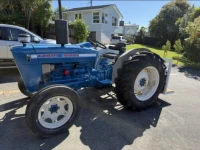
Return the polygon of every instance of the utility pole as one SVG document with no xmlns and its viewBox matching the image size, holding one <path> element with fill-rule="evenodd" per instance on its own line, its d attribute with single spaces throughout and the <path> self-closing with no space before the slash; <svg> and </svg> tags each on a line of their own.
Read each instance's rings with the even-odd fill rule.
<svg viewBox="0 0 200 150">
<path fill-rule="evenodd" d="M 92 6 L 92 0 L 90 0 L 91 8 Z"/>
<path fill-rule="evenodd" d="M 62 12 L 61 5 L 62 7 L 61 3 L 61 0 L 58 0 L 59 13 L 59 16 L 62 21 Z"/>
</svg>

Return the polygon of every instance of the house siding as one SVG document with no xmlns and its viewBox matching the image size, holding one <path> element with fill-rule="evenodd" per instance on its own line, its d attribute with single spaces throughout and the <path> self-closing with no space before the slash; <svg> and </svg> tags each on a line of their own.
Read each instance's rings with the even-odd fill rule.
<svg viewBox="0 0 200 150">
<path fill-rule="evenodd" d="M 118 25 L 120 20 L 120 19 L 115 9 L 111 6 L 103 8 L 100 9 L 94 10 L 83 11 L 81 10 L 74 12 L 70 12 L 70 11 L 63 13 L 63 19 L 66 20 L 71 21 L 71 22 L 75 21 L 75 14 L 81 14 L 82 16 L 82 18 L 86 23 L 88 27 L 88 31 L 92 32 L 92 31 L 96 32 L 96 40 L 102 43 L 108 44 L 110 43 L 111 35 L 111 34 L 115 34 L 118 32 L 116 32 L 119 27 Z M 93 12 L 98 12 L 100 13 L 99 17 L 100 21 L 99 23 L 93 23 Z M 104 13 L 108 14 L 108 24 L 106 24 L 102 23 L 102 13 Z M 112 26 L 112 17 L 116 17 L 118 21 L 117 22 L 117 26 Z M 57 14 L 56 19 L 58 19 L 58 15 Z M 123 31 L 120 32 L 123 33 Z M 122 30 L 122 27 L 121 28 Z"/>
<path fill-rule="evenodd" d="M 107 7 L 103 9 L 101 14 L 104 13 L 108 15 L 108 23 L 106 24 L 102 23 L 102 24 L 101 28 L 102 32 L 101 37 L 102 35 L 102 43 L 109 44 L 111 39 L 111 35 L 113 34 L 117 34 L 116 30 L 118 27 L 118 26 L 120 19 L 118 16 L 118 15 L 114 9 L 113 7 Z M 118 21 L 117 22 L 117 26 L 112 26 L 112 17 L 116 17 Z M 101 17 L 101 22 L 102 22 L 102 18 Z"/>
</svg>

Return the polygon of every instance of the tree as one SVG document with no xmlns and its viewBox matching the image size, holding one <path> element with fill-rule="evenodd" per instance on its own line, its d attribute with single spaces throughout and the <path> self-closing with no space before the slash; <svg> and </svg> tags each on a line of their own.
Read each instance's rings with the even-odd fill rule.
<svg viewBox="0 0 200 150">
<path fill-rule="evenodd" d="M 179 27 L 179 32 L 181 41 L 185 41 L 183 40 L 188 37 L 188 35 L 185 30 L 188 24 L 188 22 L 192 21 L 193 19 L 192 14 L 194 10 L 194 6 L 195 5 L 191 6 L 188 10 L 180 20 Z"/>
<path fill-rule="evenodd" d="M 44 30 L 44 29 L 48 27 L 49 23 L 51 20 L 53 16 L 53 11 L 51 6 L 50 1 L 45 0 L 41 0 L 38 4 L 38 5 L 37 9 L 35 9 L 33 17 L 33 20 L 35 25 L 40 27 L 40 34 L 43 38 Z"/>
<path fill-rule="evenodd" d="M 164 57 L 168 56 L 167 55 L 167 53 L 170 49 L 171 51 L 171 43 L 168 39 L 165 46 L 164 44 L 162 47 L 162 50 L 164 50 Z"/>
<path fill-rule="evenodd" d="M 43 35 L 43 31 L 48 25 L 50 20 L 51 20 L 53 13 L 51 6 L 51 0 L 1 0 L 0 3 L 0 23 L 11 24 L 25 27 L 32 31 L 35 31 L 36 28 L 40 29 L 40 34 Z"/>
<path fill-rule="evenodd" d="M 176 1 L 172 1 L 163 6 L 160 12 L 155 18 L 150 21 L 149 30 L 150 34 L 158 39 L 159 39 L 159 41 L 163 42 L 167 40 L 168 40 L 173 44 L 178 37 L 179 35 L 179 28 L 177 20 L 183 16 L 187 11 L 189 7 L 189 5 L 187 1 L 185 0 L 174 0 Z"/>
<path fill-rule="evenodd" d="M 79 43 L 85 41 L 89 34 L 88 29 L 86 28 L 88 28 L 84 20 L 80 19 L 76 19 L 75 21 L 70 23 L 69 26 L 73 31 L 74 33 L 73 37 L 74 37 L 76 43 Z"/>
<path fill-rule="evenodd" d="M 32 15 L 34 11 L 38 6 L 38 2 L 39 4 L 40 0 L 21 0 L 22 11 L 24 14 L 25 18 L 26 28 L 29 29 L 30 27 L 30 23 Z"/>
<path fill-rule="evenodd" d="M 186 28 L 186 32 L 189 36 L 186 40 L 185 38 L 186 44 L 186 45 L 184 49 L 184 56 L 190 60 L 190 61 L 195 62 L 199 62 L 200 60 L 200 16 L 193 21 L 195 22 L 189 22 L 187 27 Z"/>
<path fill-rule="evenodd" d="M 143 26 L 142 26 L 139 31 L 139 34 L 143 39 L 146 33 L 147 28 Z"/>
<path fill-rule="evenodd" d="M 139 31 L 139 35 L 142 41 L 142 43 L 143 43 L 146 32 L 147 29 L 143 26 L 142 26 Z"/>
<path fill-rule="evenodd" d="M 200 7 L 196 7 L 198 8 L 194 8 L 194 9 L 191 16 L 191 21 L 193 21 L 198 17 L 200 16 Z"/>
<path fill-rule="evenodd" d="M 0 23 L 11 24 L 16 25 L 23 26 L 24 22 L 23 12 L 22 14 L 21 9 L 21 4 L 19 0 L 1 0 L 0 3 Z"/>
<path fill-rule="evenodd" d="M 178 58 L 180 53 L 183 49 L 182 44 L 181 45 L 181 40 L 179 38 L 176 42 L 175 40 L 175 43 L 173 47 L 174 47 L 176 52 L 178 53 Z M 178 64 L 178 59 L 177 62 Z"/>
<path fill-rule="evenodd" d="M 61 11 L 63 12 L 67 10 L 67 8 L 63 6 L 61 6 Z M 54 12 L 54 14 L 58 13 L 59 12 L 59 8 L 57 7 Z"/>
</svg>

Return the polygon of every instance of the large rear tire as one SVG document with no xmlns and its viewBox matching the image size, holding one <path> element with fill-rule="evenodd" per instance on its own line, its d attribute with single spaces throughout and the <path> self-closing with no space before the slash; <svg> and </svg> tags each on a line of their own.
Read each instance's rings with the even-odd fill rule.
<svg viewBox="0 0 200 150">
<path fill-rule="evenodd" d="M 140 52 L 130 58 L 132 59 L 124 63 L 124 65 L 122 69 L 118 70 L 118 75 L 115 81 L 116 86 L 115 89 L 117 97 L 120 103 L 126 107 L 130 108 L 134 110 L 139 110 L 147 108 L 158 99 L 159 94 L 162 92 L 165 82 L 165 71 L 166 67 L 164 63 L 164 60 L 158 56 L 158 55 L 151 52 Z"/>
<path fill-rule="evenodd" d="M 27 108 L 26 113 L 26 121 L 29 128 L 32 132 L 39 136 L 44 137 L 48 137 L 61 133 L 68 131 L 68 129 L 72 126 L 78 115 L 79 109 L 79 103 L 78 105 L 79 98 L 78 94 L 75 91 L 68 87 L 60 85 L 56 85 L 58 86 L 51 86 L 42 90 L 34 95 L 31 100 L 30 103 Z"/>
<path fill-rule="evenodd" d="M 18 87 L 21 92 L 22 93 L 26 96 L 28 97 L 32 97 L 34 95 L 30 92 L 29 92 L 25 86 L 23 79 L 20 77 L 20 79 L 18 81 Z"/>
</svg>

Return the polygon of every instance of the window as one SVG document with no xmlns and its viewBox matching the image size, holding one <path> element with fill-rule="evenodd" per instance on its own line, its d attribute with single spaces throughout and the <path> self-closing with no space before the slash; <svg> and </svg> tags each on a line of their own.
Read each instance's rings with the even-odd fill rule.
<svg viewBox="0 0 200 150">
<path fill-rule="evenodd" d="M 112 18 L 112 24 L 113 26 L 117 26 L 117 18 L 113 17 Z"/>
<path fill-rule="evenodd" d="M 7 28 L 7 33 L 6 37 L 7 35 L 6 39 L 10 41 L 18 41 L 18 35 L 21 34 L 27 34 L 27 33 L 21 30 L 13 28 Z"/>
<path fill-rule="evenodd" d="M 100 12 L 94 12 L 93 15 L 93 23 L 100 23 L 100 22 L 99 19 L 100 21 L 99 13 Z"/>
<path fill-rule="evenodd" d="M 82 19 L 82 15 L 80 14 L 75 14 L 75 19 Z"/>
<path fill-rule="evenodd" d="M 107 24 L 108 22 L 108 15 L 104 13 L 102 13 L 102 23 L 103 23 Z"/>
</svg>

